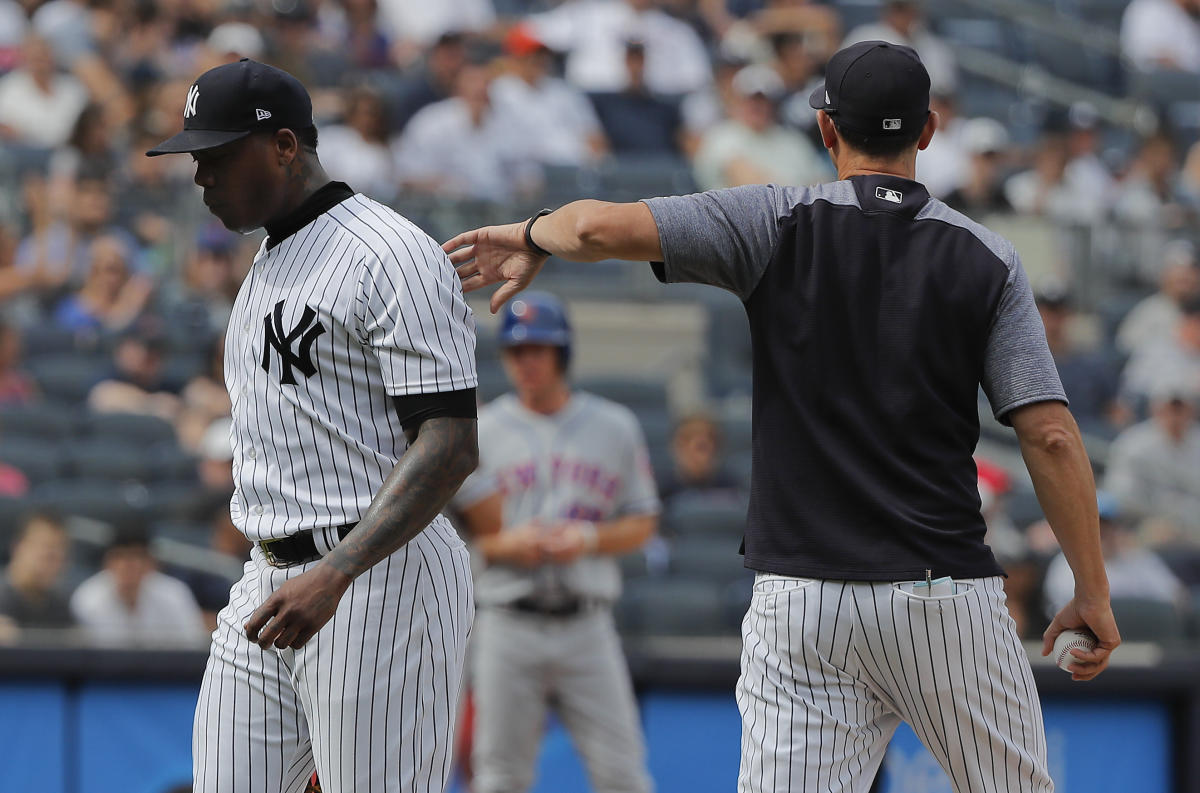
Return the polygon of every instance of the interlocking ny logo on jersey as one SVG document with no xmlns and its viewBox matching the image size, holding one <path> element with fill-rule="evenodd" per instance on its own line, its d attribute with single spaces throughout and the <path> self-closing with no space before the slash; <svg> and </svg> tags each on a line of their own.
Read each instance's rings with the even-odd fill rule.
<svg viewBox="0 0 1200 793">
<path fill-rule="evenodd" d="M 196 107 L 198 96 L 198 85 L 192 85 L 188 93 L 185 101 L 184 118 L 190 118 L 196 115 Z"/>
<path fill-rule="evenodd" d="M 261 366 L 265 372 L 270 372 L 271 348 L 279 353 L 282 369 L 280 383 L 286 385 L 295 385 L 296 381 L 293 375 L 293 367 L 298 369 L 306 378 L 311 376 L 317 371 L 311 356 L 311 347 L 315 340 L 327 330 L 320 322 L 314 322 L 317 312 L 307 304 L 299 321 L 289 332 L 285 333 L 282 316 L 284 301 L 278 301 L 275 306 L 273 312 L 264 318 L 265 333 L 264 350 Z M 293 354 L 292 346 L 299 339 L 298 350 Z"/>
</svg>

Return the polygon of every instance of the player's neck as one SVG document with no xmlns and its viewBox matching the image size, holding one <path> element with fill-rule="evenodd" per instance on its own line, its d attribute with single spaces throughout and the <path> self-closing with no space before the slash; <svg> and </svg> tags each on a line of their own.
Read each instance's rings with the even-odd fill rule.
<svg viewBox="0 0 1200 793">
<path fill-rule="evenodd" d="M 562 410 L 570 399 L 571 394 L 569 386 L 564 382 L 542 391 L 518 393 L 518 398 L 522 405 L 532 412 L 544 415 L 552 415 Z"/>
<path fill-rule="evenodd" d="M 847 179 L 853 176 L 872 175 L 889 175 L 911 180 L 916 180 L 916 152 L 886 159 L 864 155 L 856 151 L 843 149 L 835 159 L 839 180 Z"/>
<path fill-rule="evenodd" d="M 319 189 L 331 181 L 315 154 L 307 153 L 303 156 L 298 158 L 289 166 L 287 186 L 282 205 L 270 222 L 275 223 L 289 216 Z"/>
</svg>

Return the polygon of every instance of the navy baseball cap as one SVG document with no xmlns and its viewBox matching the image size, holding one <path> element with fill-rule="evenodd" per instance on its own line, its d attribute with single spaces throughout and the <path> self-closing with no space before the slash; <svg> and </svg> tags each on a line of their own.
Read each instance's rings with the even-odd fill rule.
<svg viewBox="0 0 1200 793">
<path fill-rule="evenodd" d="M 865 41 L 847 47 L 834 54 L 828 61 L 824 83 L 812 92 L 809 101 L 811 107 L 826 111 L 840 128 L 871 137 L 901 137 L 924 125 L 929 112 L 930 77 L 918 55 L 912 48 L 881 41 Z"/>
<path fill-rule="evenodd" d="M 202 74 L 189 89 L 185 102 L 183 131 L 146 152 L 147 156 L 200 151 L 217 147 L 245 137 L 255 132 L 288 129 L 298 130 L 313 126 L 312 105 L 308 92 L 296 78 L 282 70 L 250 59 L 242 60 L 216 67 Z"/>
</svg>

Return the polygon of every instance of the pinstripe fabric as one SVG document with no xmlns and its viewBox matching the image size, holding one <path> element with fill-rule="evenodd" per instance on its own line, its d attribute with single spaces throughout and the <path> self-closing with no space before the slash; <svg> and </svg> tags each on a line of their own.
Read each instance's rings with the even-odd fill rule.
<svg viewBox="0 0 1200 793">
<path fill-rule="evenodd" d="M 326 793 L 441 793 L 450 774 L 453 731 L 467 640 L 473 615 L 468 552 L 449 526 L 440 520 L 396 553 L 355 580 L 343 598 L 333 619 L 299 650 L 267 651 L 248 641 L 241 627 L 257 605 L 287 580 L 302 574 L 308 565 L 281 570 L 268 566 L 257 549 L 219 618 L 196 712 L 193 736 L 194 788 L 205 793 L 299 793 L 315 768 Z"/>
<path fill-rule="evenodd" d="M 916 597 L 889 583 L 829 581 L 759 574 L 743 625 L 743 657 L 736 697 L 744 719 L 739 793 L 798 791 L 817 793 L 867 793 L 890 739 L 901 720 L 908 722 L 945 770 L 957 792 L 1049 793 L 1054 790 L 1046 769 L 1046 747 L 1040 705 L 1029 664 L 1007 611 L 1000 578 L 969 579 L 970 590 L 941 600 Z"/>
<path fill-rule="evenodd" d="M 232 402 L 235 493 L 230 503 L 234 524 L 252 540 L 289 536 L 297 531 L 353 523 L 360 517 L 406 447 L 390 396 L 460 390 L 476 387 L 474 320 L 451 264 L 435 242 L 397 213 L 358 194 L 330 209 L 272 249 L 261 248 L 235 300 L 226 341 L 224 371 Z M 284 334 L 319 324 L 324 330 L 309 347 L 313 375 L 286 369 L 281 354 L 269 345 L 263 324 L 273 325 L 278 305 L 279 328 Z M 287 345 L 292 352 L 299 350 L 298 338 Z"/>
<path fill-rule="evenodd" d="M 336 526 L 357 522 L 407 446 L 392 403 L 392 396 L 468 389 L 476 386 L 473 319 L 452 266 L 438 245 L 404 218 L 359 194 L 330 208 L 272 248 L 261 247 L 235 301 L 226 342 L 225 375 L 232 399 L 235 493 L 230 506 L 235 525 L 253 541 L 310 531 L 322 555 L 337 545 Z M 299 650 L 264 650 L 247 640 L 242 625 L 279 586 L 307 570 L 309 565 L 277 570 L 266 564 L 257 546 L 219 619 L 197 709 L 193 739 L 195 789 L 204 793 L 291 793 L 300 791 L 315 768 L 327 793 L 433 793 L 443 790 L 450 770 L 454 718 L 474 605 L 468 553 L 445 518 L 439 517 L 404 547 L 357 578 L 343 596 L 334 617 Z"/>
</svg>

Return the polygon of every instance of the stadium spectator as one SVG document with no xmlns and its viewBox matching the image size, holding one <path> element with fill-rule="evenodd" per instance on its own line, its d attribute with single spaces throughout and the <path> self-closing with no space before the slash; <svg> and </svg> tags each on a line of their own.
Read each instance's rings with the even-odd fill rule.
<svg viewBox="0 0 1200 793">
<path fill-rule="evenodd" d="M 1164 70 L 1175 70 L 1200 73 L 1200 2 L 1196 0 L 1131 0 L 1121 21 L 1120 40 L 1122 54 L 1138 68 L 1145 71 Z"/>
<path fill-rule="evenodd" d="M 1186 601 L 1186 590 L 1179 579 L 1156 553 L 1140 545 L 1135 535 L 1126 524 L 1122 516 L 1121 499 L 1101 490 L 1098 494 L 1100 538 L 1105 567 L 1109 582 L 1110 596 L 1114 601 L 1125 598 L 1163 602 L 1182 608 Z M 1046 614 L 1051 616 L 1074 597 L 1075 582 L 1065 556 L 1059 552 L 1051 562 L 1046 573 L 1044 588 Z"/>
<path fill-rule="evenodd" d="M 1180 316 L 1171 335 L 1148 341 L 1145 345 L 1134 350 L 1122 373 L 1121 394 L 1135 407 L 1139 407 L 1164 383 L 1171 386 L 1181 381 L 1192 387 L 1200 383 L 1200 298 L 1193 297 L 1179 304 Z"/>
<path fill-rule="evenodd" d="M 173 170 L 168 158 L 152 158 L 144 156 L 144 151 L 161 139 L 158 135 L 141 131 L 133 136 L 117 186 L 121 196 L 115 210 L 115 224 L 118 228 L 130 230 L 141 245 L 151 248 L 164 246 L 173 251 L 174 232 L 184 213 L 192 186 L 190 168 L 186 171 Z M 147 268 L 154 267 L 154 272 L 162 273 L 175 265 L 172 260 L 169 265 L 149 263 Z"/>
<path fill-rule="evenodd" d="M 413 116 L 424 107 L 450 97 L 460 72 L 467 64 L 466 38 L 459 32 L 450 32 L 439 37 L 426 54 L 421 67 L 401 80 L 391 100 L 391 128 L 395 131 L 403 131 Z"/>
<path fill-rule="evenodd" d="M 714 62 L 714 79 L 713 83 L 684 97 L 679 106 L 680 117 L 682 122 L 681 145 L 684 154 L 690 158 L 694 157 L 704 134 L 727 118 L 729 114 L 729 109 L 734 101 L 732 83 L 734 76 L 747 65 L 746 59 L 719 51 Z M 784 120 L 795 127 L 790 117 Z"/>
<path fill-rule="evenodd" d="M 1075 316 L 1069 296 L 1064 292 L 1057 290 L 1046 290 L 1036 296 L 1036 303 L 1044 325 L 1048 343 L 1070 404 L 1072 414 L 1084 432 L 1110 438 L 1127 419 L 1126 413 L 1117 402 L 1119 375 L 1118 369 L 1111 357 L 1087 348 L 1072 336 L 1072 322 Z"/>
<path fill-rule="evenodd" d="M 1178 190 L 1179 199 L 1194 216 L 1200 215 L 1200 140 L 1191 145 L 1186 154 L 1183 166 L 1179 175 Z"/>
<path fill-rule="evenodd" d="M 8 72 L 19 64 L 21 56 L 20 48 L 28 29 L 28 21 L 25 10 L 16 0 L 0 0 L 0 72 Z"/>
<path fill-rule="evenodd" d="M 20 330 L 14 325 L 0 318 L 0 406 L 8 406 L 28 404 L 36 400 L 38 396 L 38 389 L 33 379 L 22 367 L 22 340 Z"/>
<path fill-rule="evenodd" d="M 378 16 L 382 30 L 395 44 L 395 57 L 402 66 L 410 64 L 418 53 L 446 34 L 484 33 L 496 22 L 496 16 L 492 0 L 392 0 L 378 0 Z"/>
<path fill-rule="evenodd" d="M 396 195 L 398 184 L 393 156 L 389 147 L 389 130 L 386 109 L 381 96 L 374 90 L 365 86 L 358 86 L 348 92 L 342 123 L 323 127 L 320 131 L 321 160 L 331 178 L 349 183 L 354 189 L 383 202 L 391 201 Z"/>
<path fill-rule="evenodd" d="M 198 457 L 197 473 L 202 486 L 206 491 L 214 496 L 214 502 L 223 496 L 227 508 L 228 497 L 232 495 L 234 488 L 232 464 L 234 454 L 231 439 L 231 419 L 227 417 L 214 419 L 206 429 L 196 450 Z"/>
<path fill-rule="evenodd" d="M 659 484 L 660 496 L 665 512 L 669 513 L 672 505 L 682 497 L 711 499 L 716 502 L 739 503 L 746 498 L 745 486 L 723 466 L 723 436 L 719 425 L 706 413 L 693 413 L 680 419 L 673 432 L 671 443 L 672 469 L 664 474 Z"/>
<path fill-rule="evenodd" d="M 1010 212 L 1012 208 L 1006 197 L 1000 176 L 1009 140 L 1007 131 L 1001 123 L 991 118 L 982 117 L 966 120 L 962 125 L 961 141 L 968 158 L 964 181 L 943 198 L 947 205 L 975 219 L 980 219 L 989 214 Z"/>
<path fill-rule="evenodd" d="M 1200 297 L 1200 269 L 1194 245 L 1186 240 L 1176 240 L 1165 247 L 1159 277 L 1159 290 L 1141 301 L 1123 318 L 1116 335 L 1116 344 L 1121 351 L 1128 354 L 1171 337 L 1182 317 L 1181 305 Z"/>
<path fill-rule="evenodd" d="M 105 551 L 102 569 L 79 585 L 70 599 L 71 612 L 93 641 L 110 645 L 127 646 L 197 642 L 206 636 L 203 615 L 193 595 L 183 582 L 157 571 L 147 532 L 142 527 L 124 526 L 119 529 Z"/>
<path fill-rule="evenodd" d="M 785 36 L 803 39 L 808 56 L 818 64 L 822 64 L 837 50 L 843 34 L 841 20 L 835 7 L 810 0 L 767 0 L 748 19 L 754 31 L 759 35 L 772 40 L 773 49 L 779 57 L 777 37 Z"/>
<path fill-rule="evenodd" d="M 50 512 L 34 512 L 22 517 L 11 546 L 11 559 L 0 582 L 0 618 L 8 618 L 20 629 L 70 628 L 74 623 L 67 598 L 61 588 L 70 550 L 70 541 L 61 519 Z"/>
<path fill-rule="evenodd" d="M 349 66 L 355 70 L 380 70 L 393 68 L 391 39 L 381 28 L 378 4 L 375 0 L 345 0 L 340 4 L 343 48 L 348 58 Z"/>
<path fill-rule="evenodd" d="M 29 272 L 42 272 L 50 282 L 75 286 L 81 285 L 91 265 L 91 242 L 102 236 L 113 236 L 122 243 L 131 262 L 135 261 L 137 250 L 136 242 L 128 232 L 113 224 L 113 186 L 104 175 L 87 172 L 79 175 L 74 184 L 65 218 L 54 221 L 43 227 L 36 227 L 31 234 L 22 240 L 17 252 L 16 267 Z"/>
<path fill-rule="evenodd" d="M 53 321 L 61 329 L 77 333 L 90 333 L 98 334 L 120 332 L 131 325 L 142 313 L 150 296 L 152 285 L 148 278 L 130 274 L 129 251 L 121 240 L 113 236 L 102 235 L 91 241 L 89 269 L 84 282 L 78 291 L 63 299 L 54 311 Z"/>
<path fill-rule="evenodd" d="M 525 125 L 532 158 L 550 165 L 580 166 L 595 162 L 608 152 L 608 144 L 596 112 L 587 96 L 564 80 L 553 75 L 554 55 L 544 44 L 533 36 L 527 25 L 517 25 L 510 29 L 504 40 L 505 50 L 509 57 L 509 72 L 496 78 L 491 85 L 491 100 L 510 118 L 518 120 Z"/>
<path fill-rule="evenodd" d="M 744 67 L 733 79 L 734 100 L 731 119 L 711 129 L 702 140 L 694 162 L 695 179 L 703 190 L 767 182 L 794 185 L 813 184 L 828 176 L 828 168 L 810 142 L 801 133 L 780 125 L 777 116 L 777 104 L 784 91 L 784 84 L 774 70 L 761 64 Z"/>
<path fill-rule="evenodd" d="M 131 413 L 155 416 L 171 422 L 178 417 L 181 407 L 179 393 L 181 385 L 168 378 L 164 371 L 165 340 L 154 331 L 136 327 L 122 335 L 113 352 L 113 367 L 111 372 L 91 389 L 87 399 L 89 408 L 97 412 Z"/>
<path fill-rule="evenodd" d="M 814 48 L 801 32 L 783 32 L 770 37 L 771 50 L 773 55 L 772 66 L 783 81 L 784 89 L 779 105 L 779 115 L 784 124 L 809 132 L 815 126 L 814 115 L 808 103 L 808 97 L 819 78 L 819 67 L 824 57 L 814 54 Z M 800 6 L 813 8 L 817 6 Z"/>
<path fill-rule="evenodd" d="M 1160 133 L 1148 137 L 1141 143 L 1126 175 L 1117 186 L 1113 209 L 1116 218 L 1134 228 L 1147 227 L 1176 228 L 1184 222 L 1184 209 L 1177 201 L 1175 181 L 1178 175 L 1175 142 L 1168 134 Z"/>
<path fill-rule="evenodd" d="M 211 345 L 206 358 L 206 369 L 190 379 L 181 392 L 182 408 L 176 420 L 176 428 L 180 445 L 190 452 L 204 452 L 209 431 L 214 424 L 219 422 L 227 429 L 227 421 L 231 414 L 232 404 L 224 381 L 224 335 L 220 335 Z M 228 437 L 224 443 L 228 447 Z"/>
<path fill-rule="evenodd" d="M 64 145 L 55 150 L 48 163 L 51 201 L 56 205 L 61 205 L 68 201 L 76 178 L 82 173 L 101 175 L 112 174 L 117 170 L 121 158 L 113 143 L 112 130 L 108 125 L 101 107 L 95 103 L 86 105 L 77 118 L 70 135 Z"/>
<path fill-rule="evenodd" d="M 878 40 L 909 46 L 916 50 L 929 73 L 931 84 L 931 94 L 946 95 L 955 93 L 958 82 L 956 59 L 949 45 L 925 27 L 924 0 L 885 0 L 882 6 L 879 21 L 854 28 L 842 43 L 842 47 L 868 40 Z"/>
<path fill-rule="evenodd" d="M 417 191 L 442 195 L 493 201 L 504 201 L 533 191 L 538 185 L 540 170 L 528 154 L 529 147 L 524 137 L 522 127 L 491 102 L 488 91 L 492 77 L 487 67 L 472 64 L 464 67 L 459 73 L 454 97 L 426 106 L 410 121 L 396 147 L 397 168 L 405 184 Z"/>
<path fill-rule="evenodd" d="M 1103 197 L 1106 203 L 1111 200 L 1115 187 L 1112 172 L 1100 157 L 1101 133 L 1102 129 L 1100 115 L 1092 104 L 1083 101 L 1072 104 L 1062 122 L 1066 134 L 1068 162 L 1065 171 L 1065 178 L 1081 192 L 1089 192 Z"/>
<path fill-rule="evenodd" d="M 631 40 L 643 42 L 645 49 L 645 85 L 655 94 L 678 95 L 701 89 L 712 80 L 712 69 L 703 42 L 690 26 L 655 7 L 655 0 L 568 0 L 552 10 L 528 16 L 535 37 L 554 50 L 566 53 L 566 78 L 587 92 L 614 92 L 626 87 L 630 78 L 625 61 L 625 43 Z"/>
<path fill-rule="evenodd" d="M 266 47 L 266 43 L 261 33 L 253 26 L 245 22 L 229 21 L 214 27 L 205 40 L 205 45 L 212 55 L 216 65 L 222 62 L 232 62 L 244 57 L 257 60 L 262 58 Z"/>
<path fill-rule="evenodd" d="M 1124 512 L 1133 518 L 1161 516 L 1170 518 L 1185 538 L 1194 543 L 1200 543 L 1200 431 L 1195 420 L 1197 388 L 1194 382 L 1177 377 L 1157 383 L 1150 399 L 1151 418 L 1122 431 L 1111 446 L 1103 487 L 1119 501 Z"/>
<path fill-rule="evenodd" d="M 1005 183 L 1005 197 L 1017 212 L 1070 224 L 1094 224 L 1101 220 L 1107 208 L 1104 196 L 1090 192 L 1087 186 L 1072 182 L 1067 173 L 1069 153 L 1066 137 L 1058 132 L 1051 131 L 1043 134 L 1034 154 L 1034 168 L 1011 176 Z"/>
<path fill-rule="evenodd" d="M 679 102 L 672 98 L 656 94 L 645 83 L 646 58 L 644 45 L 640 40 L 632 39 L 625 43 L 625 61 L 629 78 L 624 88 L 617 91 L 592 93 L 591 100 L 614 152 L 620 155 L 677 156 L 683 143 L 682 116 Z"/>
<path fill-rule="evenodd" d="M 922 152 L 921 162 L 918 166 L 917 178 L 934 197 L 941 199 L 963 183 L 968 172 L 969 154 L 964 145 L 963 133 L 966 120 L 959 115 L 957 98 L 949 94 L 930 94 L 930 110 L 939 114 L 939 125 L 937 133 L 926 150 Z"/>
<path fill-rule="evenodd" d="M 238 238 L 217 224 L 207 224 L 199 230 L 178 278 L 164 287 L 160 300 L 164 315 L 171 317 L 173 327 L 187 329 L 188 336 L 201 345 L 225 332 L 243 273 L 236 263 Z"/>
<path fill-rule="evenodd" d="M 23 65 L 0 79 L 0 139 L 36 147 L 53 148 L 67 141 L 79 115 L 86 105 L 88 94 L 84 86 L 72 76 L 58 72 L 55 65 L 54 54 L 46 40 L 36 35 L 28 35 L 23 46 Z"/>
</svg>

